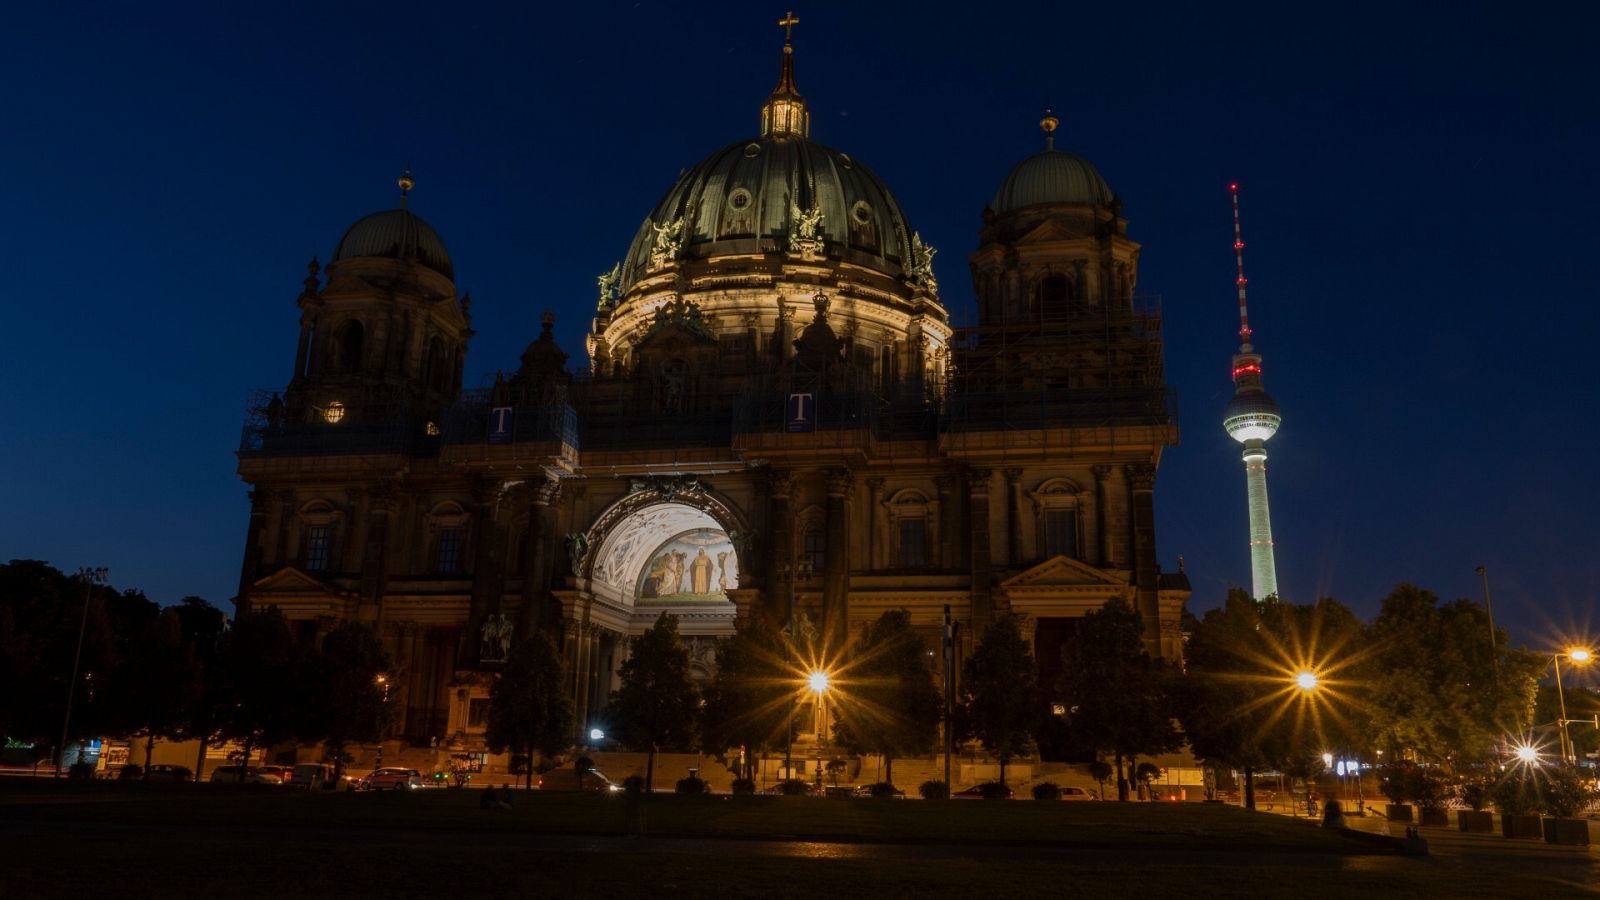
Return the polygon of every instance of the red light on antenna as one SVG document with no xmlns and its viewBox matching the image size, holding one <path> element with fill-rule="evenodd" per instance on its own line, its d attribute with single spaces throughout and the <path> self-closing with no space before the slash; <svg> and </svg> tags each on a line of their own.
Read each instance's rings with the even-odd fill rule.
<svg viewBox="0 0 1600 900">
<path fill-rule="evenodd" d="M 1231 192 L 1237 192 L 1238 188 L 1238 183 L 1230 183 L 1229 188 Z"/>
</svg>

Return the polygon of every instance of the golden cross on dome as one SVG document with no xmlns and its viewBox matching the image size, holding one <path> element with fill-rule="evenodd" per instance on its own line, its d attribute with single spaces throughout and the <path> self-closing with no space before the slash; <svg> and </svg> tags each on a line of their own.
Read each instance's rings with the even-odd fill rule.
<svg viewBox="0 0 1600 900">
<path fill-rule="evenodd" d="M 786 16 L 776 23 L 785 28 L 785 44 L 789 44 L 791 39 L 792 27 L 800 23 L 799 19 L 794 14 L 791 10 L 786 12 Z"/>
</svg>

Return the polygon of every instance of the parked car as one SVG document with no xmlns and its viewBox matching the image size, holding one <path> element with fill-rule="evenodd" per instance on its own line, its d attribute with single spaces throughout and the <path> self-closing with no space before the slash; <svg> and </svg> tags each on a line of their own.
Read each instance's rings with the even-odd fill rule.
<svg viewBox="0 0 1600 900">
<path fill-rule="evenodd" d="M 873 797 L 872 790 L 874 786 L 870 784 L 863 784 L 855 787 L 853 791 L 853 796 L 859 798 L 869 798 Z M 897 788 L 893 791 L 892 796 L 897 799 L 906 799 L 906 794 L 904 790 Z"/>
<path fill-rule="evenodd" d="M 293 766 L 277 765 L 264 765 L 260 767 L 262 772 L 278 776 L 280 782 L 285 784 L 289 783 L 293 773 Z"/>
<path fill-rule="evenodd" d="M 951 799 L 1012 799 L 1014 795 L 1012 789 L 1006 786 L 991 782 L 974 786 L 951 795 Z"/>
<path fill-rule="evenodd" d="M 420 788 L 422 783 L 420 771 L 397 767 L 384 767 L 374 771 L 360 780 L 360 788 L 364 790 L 404 790 Z"/>
<path fill-rule="evenodd" d="M 188 768 L 180 765 L 162 764 L 153 764 L 147 770 L 144 775 L 145 780 L 149 781 L 172 782 L 187 782 L 193 780 L 193 772 Z"/>
<path fill-rule="evenodd" d="M 213 770 L 209 780 L 213 783 L 227 783 L 270 784 L 277 785 L 282 783 L 282 778 L 275 774 L 267 772 L 258 767 L 244 767 L 233 765 L 219 767 Z"/>
<path fill-rule="evenodd" d="M 1078 787 L 1060 787 L 1061 799 L 1065 801 L 1094 801 L 1098 799 L 1094 794 Z"/>
<path fill-rule="evenodd" d="M 625 789 L 621 784 L 612 780 L 597 769 L 591 767 L 585 776 L 585 784 L 588 789 L 611 793 L 622 793 Z M 542 778 L 540 782 L 542 787 Z"/>
<path fill-rule="evenodd" d="M 288 780 L 290 786 L 307 788 L 313 790 L 322 788 L 332 780 L 333 766 L 324 764 L 297 764 L 293 768 Z"/>
</svg>

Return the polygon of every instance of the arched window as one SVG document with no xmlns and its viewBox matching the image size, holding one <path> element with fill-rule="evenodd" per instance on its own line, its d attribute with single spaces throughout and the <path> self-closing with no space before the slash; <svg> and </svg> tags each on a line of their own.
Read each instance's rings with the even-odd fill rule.
<svg viewBox="0 0 1600 900">
<path fill-rule="evenodd" d="M 1060 317 L 1064 312 L 1071 298 L 1071 285 L 1067 276 L 1060 274 L 1051 274 L 1043 278 L 1038 285 L 1036 299 L 1036 310 L 1040 318 L 1049 319 Z"/>
<path fill-rule="evenodd" d="M 346 373 L 358 373 L 363 368 L 364 336 L 364 328 L 359 320 L 351 319 L 341 325 L 336 335 L 339 364 L 342 371 Z"/>
<path fill-rule="evenodd" d="M 442 339 L 436 336 L 429 341 L 424 362 L 423 375 L 425 384 L 430 388 L 437 391 L 444 391 L 448 389 L 447 365 L 448 361 L 447 354 Z"/>
</svg>

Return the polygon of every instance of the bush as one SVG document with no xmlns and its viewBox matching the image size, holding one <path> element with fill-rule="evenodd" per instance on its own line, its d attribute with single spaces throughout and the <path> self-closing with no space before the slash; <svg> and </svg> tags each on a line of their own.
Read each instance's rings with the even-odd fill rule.
<svg viewBox="0 0 1600 900">
<path fill-rule="evenodd" d="M 1490 787 L 1488 793 L 1498 811 L 1503 815 L 1527 815 L 1535 810 L 1537 801 L 1525 770 L 1519 768 L 1507 773 Z"/>
<path fill-rule="evenodd" d="M 1562 765 L 1548 770 L 1548 783 L 1545 787 L 1540 809 L 1548 815 L 1557 818 L 1573 818 L 1579 815 L 1595 797 L 1596 793 L 1589 783 L 1586 772 L 1571 766 Z"/>
<path fill-rule="evenodd" d="M 1052 782 L 1047 781 L 1034 785 L 1031 791 L 1033 799 L 1043 801 L 1057 801 L 1061 799 L 1061 790 L 1059 786 Z"/>
<path fill-rule="evenodd" d="M 800 779 L 787 779 L 778 785 L 780 793 L 787 796 L 802 796 L 808 794 L 810 790 L 810 785 L 806 782 Z"/>
<path fill-rule="evenodd" d="M 646 782 L 644 776 L 636 775 L 630 775 L 623 779 L 622 785 L 626 794 L 631 797 L 637 797 L 643 795 L 646 791 Z"/>
<path fill-rule="evenodd" d="M 733 781 L 731 787 L 732 793 L 736 795 L 751 795 L 755 793 L 756 789 L 756 784 L 754 780 L 746 778 L 738 778 Z"/>
<path fill-rule="evenodd" d="M 91 780 L 95 777 L 96 767 L 95 763 L 83 762 L 76 762 L 70 765 L 68 772 L 69 779 L 78 779 Z"/>
<path fill-rule="evenodd" d="M 1457 789 L 1457 797 L 1473 811 L 1481 811 L 1489 804 L 1491 784 L 1482 778 L 1473 778 L 1463 782 Z"/>
<path fill-rule="evenodd" d="M 870 797 L 877 799 L 891 799 L 900 795 L 900 791 L 891 782 L 878 782 L 869 786 Z"/>
<path fill-rule="evenodd" d="M 118 780 L 138 780 L 142 778 L 143 774 L 142 767 L 137 764 L 130 763 L 123 766 L 118 774 Z"/>
<path fill-rule="evenodd" d="M 1380 789 L 1386 798 L 1393 804 L 1401 804 L 1409 802 L 1411 798 L 1409 791 L 1408 768 L 1411 764 L 1399 764 L 1380 767 L 1378 771 Z"/>
<path fill-rule="evenodd" d="M 978 785 L 976 789 L 984 800 L 1000 800 L 1009 798 L 1012 792 L 1006 785 L 998 782 L 985 782 Z"/>
<path fill-rule="evenodd" d="M 692 775 L 676 782 L 675 793 L 683 795 L 703 795 L 711 793 L 708 784 L 702 779 Z"/>
<path fill-rule="evenodd" d="M 923 783 L 919 786 L 919 795 L 926 800 L 941 800 L 948 799 L 950 792 L 948 784 L 942 781 L 931 780 Z"/>
</svg>

